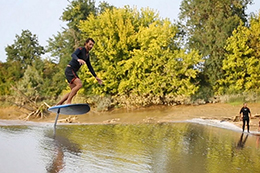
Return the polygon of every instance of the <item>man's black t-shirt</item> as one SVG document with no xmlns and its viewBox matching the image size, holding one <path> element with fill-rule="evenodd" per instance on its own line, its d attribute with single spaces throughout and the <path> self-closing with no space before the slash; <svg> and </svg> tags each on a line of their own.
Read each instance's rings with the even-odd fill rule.
<svg viewBox="0 0 260 173">
<path fill-rule="evenodd" d="M 75 72 L 77 72 L 81 66 L 78 61 L 78 59 L 81 59 L 85 61 L 92 75 L 95 77 L 98 76 L 95 73 L 94 69 L 93 69 L 91 64 L 90 61 L 89 54 L 88 56 L 87 51 L 85 47 L 79 47 L 79 48 L 75 50 L 75 52 L 71 55 L 72 57 L 72 59 L 69 63 L 69 64 L 74 71 Z"/>
</svg>

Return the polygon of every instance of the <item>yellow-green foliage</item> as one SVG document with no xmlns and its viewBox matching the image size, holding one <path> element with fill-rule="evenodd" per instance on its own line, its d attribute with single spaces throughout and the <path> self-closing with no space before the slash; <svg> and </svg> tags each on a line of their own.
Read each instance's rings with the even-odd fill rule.
<svg viewBox="0 0 260 173">
<path fill-rule="evenodd" d="M 226 93 L 238 93 L 242 91 L 259 91 L 260 81 L 260 70 L 259 72 L 260 67 L 259 58 L 260 58 L 259 54 L 260 42 L 259 43 L 260 34 L 259 27 L 260 29 L 259 15 L 250 20 L 250 25 L 251 26 L 247 27 L 241 22 L 240 26 L 235 30 L 234 30 L 233 34 L 227 41 L 226 49 L 227 53 L 225 58 L 223 62 L 223 70 L 225 71 L 225 75 L 223 79 L 219 80 L 221 86 L 219 90 L 219 94 Z"/>
<path fill-rule="evenodd" d="M 84 34 L 84 37 L 93 37 L 96 42 L 92 57 L 97 57 L 96 61 L 92 63 L 99 77 L 103 79 L 105 85 L 102 87 L 97 87 L 92 85 L 95 79 L 90 77 L 87 68 L 83 68 L 83 72 L 81 74 L 85 88 L 84 92 L 98 94 L 104 93 L 112 95 L 120 94 L 121 95 L 134 93 L 138 95 L 151 94 L 155 96 L 178 95 L 183 95 L 188 96 L 195 93 L 198 87 L 190 81 L 196 77 L 198 70 L 194 67 L 202 60 L 196 51 L 187 51 L 178 47 L 176 34 L 178 33 L 177 27 L 167 20 L 160 20 L 155 12 L 149 9 L 143 9 L 140 11 L 126 7 L 121 9 L 108 10 L 98 16 L 90 15 L 86 21 L 82 21 L 79 27 Z"/>
</svg>

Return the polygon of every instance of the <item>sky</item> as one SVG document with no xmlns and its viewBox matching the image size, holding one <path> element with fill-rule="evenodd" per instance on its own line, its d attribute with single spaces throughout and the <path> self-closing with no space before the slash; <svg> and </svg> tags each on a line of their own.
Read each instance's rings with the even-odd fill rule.
<svg viewBox="0 0 260 173">
<path fill-rule="evenodd" d="M 66 23 L 61 21 L 60 18 L 63 12 L 69 4 L 68 0 L 0 0 L 0 61 L 5 62 L 7 57 L 6 54 L 5 49 L 8 45 L 12 45 L 16 39 L 15 35 L 21 36 L 22 30 L 29 30 L 31 33 L 37 35 L 40 46 L 47 46 L 47 40 L 52 37 L 58 33 L 58 31 L 62 31 L 62 27 L 66 27 Z M 172 21 L 177 20 L 179 12 L 180 12 L 179 8 L 182 0 L 130 0 L 101 0 L 107 2 L 111 5 L 118 7 L 123 7 L 127 5 L 138 8 L 138 9 L 148 7 L 158 12 L 161 18 L 168 18 Z M 248 5 L 247 14 L 252 13 L 258 13 L 260 8 L 260 0 L 254 0 L 254 4 L 249 6 Z M 99 3 L 99 0 L 96 0 L 96 7 Z"/>
</svg>

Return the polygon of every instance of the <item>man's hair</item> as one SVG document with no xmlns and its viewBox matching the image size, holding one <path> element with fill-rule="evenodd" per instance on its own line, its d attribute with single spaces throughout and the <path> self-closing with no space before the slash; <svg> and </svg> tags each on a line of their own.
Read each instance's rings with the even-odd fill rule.
<svg viewBox="0 0 260 173">
<path fill-rule="evenodd" d="M 85 44 L 86 44 L 90 41 L 92 41 L 94 44 L 95 42 L 93 38 L 87 38 Z"/>
</svg>

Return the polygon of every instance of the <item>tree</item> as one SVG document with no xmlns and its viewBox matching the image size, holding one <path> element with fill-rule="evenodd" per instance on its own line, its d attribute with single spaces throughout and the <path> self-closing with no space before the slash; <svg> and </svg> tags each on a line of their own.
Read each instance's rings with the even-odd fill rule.
<svg viewBox="0 0 260 173">
<path fill-rule="evenodd" d="M 260 91 L 260 74 L 259 70 L 260 66 L 260 56 L 259 52 L 260 46 L 260 34 L 259 30 L 260 24 L 260 14 L 251 18 L 249 27 L 247 27 L 241 22 L 240 26 L 234 31 L 232 36 L 227 40 L 227 44 L 225 48 L 227 52 L 226 56 L 223 62 L 224 77 L 218 81 L 221 86 L 218 91 L 221 94 L 229 94 L 245 92 L 256 91 Z"/>
<path fill-rule="evenodd" d="M 63 32 L 58 32 L 58 34 L 52 38 L 51 37 L 48 41 L 48 47 L 47 51 L 50 52 L 52 57 L 55 57 L 56 61 L 61 69 L 64 69 L 67 64 L 71 58 L 71 55 L 74 50 L 78 47 L 82 45 L 84 41 L 81 37 L 81 32 L 78 28 L 79 23 L 81 20 L 85 20 L 89 15 L 90 14 L 96 14 L 96 11 L 95 2 L 91 0 L 73 0 L 63 13 L 61 17 L 61 18 L 64 22 L 68 22 L 67 24 L 68 28 L 63 28 Z"/>
<path fill-rule="evenodd" d="M 16 35 L 16 39 L 12 45 L 8 45 L 5 50 L 7 54 L 7 62 L 19 62 L 21 65 L 22 69 L 26 69 L 27 66 L 30 65 L 29 66 L 38 59 L 40 59 L 40 56 L 44 54 L 45 52 L 44 48 L 43 47 L 39 45 L 37 36 L 32 34 L 29 30 L 23 30 L 21 36 Z"/>
<path fill-rule="evenodd" d="M 72 0 L 66 9 L 63 13 L 61 18 L 63 19 L 61 20 L 68 22 L 67 26 L 71 29 L 73 29 L 79 32 L 78 25 L 81 20 L 86 20 L 87 18 L 91 13 L 95 15 L 96 13 L 95 1 L 93 0 Z"/>
<path fill-rule="evenodd" d="M 61 70 L 58 65 L 50 60 L 45 59 L 42 63 L 42 71 L 41 76 L 43 79 L 44 80 L 40 90 L 39 93 L 40 93 L 42 97 L 49 98 L 54 98 L 58 96 L 63 90 L 63 89 L 67 87 L 66 79 L 64 77 L 64 73 L 64 69 Z M 62 71 L 63 73 L 60 73 L 60 71 Z"/>
<path fill-rule="evenodd" d="M 68 22 L 67 26 L 68 26 L 67 34 L 69 34 L 74 40 L 74 44 L 70 46 L 72 46 L 75 48 L 79 47 L 84 41 L 81 37 L 81 31 L 78 27 L 79 23 L 83 20 L 86 20 L 90 14 L 96 15 L 100 12 L 104 11 L 107 8 L 113 8 L 113 6 L 110 6 L 108 3 L 104 2 L 100 2 L 99 8 L 95 7 L 95 1 L 93 0 L 73 0 L 63 13 L 61 18 L 62 18 L 63 21 Z"/>
<path fill-rule="evenodd" d="M 105 86 L 101 87 L 92 86 L 93 80 L 85 67 L 80 75 L 83 80 L 84 88 L 88 88 L 84 92 L 88 94 L 92 93 L 96 94 L 123 95 L 128 95 L 135 94 L 140 96 L 147 95 L 154 97 L 161 97 L 162 99 L 168 95 L 174 96 L 179 95 L 189 96 L 195 93 L 198 87 L 191 81 L 196 78 L 198 70 L 193 67 L 202 60 L 196 51 L 187 51 L 178 47 L 177 27 L 173 25 L 167 20 L 160 20 L 158 14 L 149 9 L 143 9 L 140 11 L 126 7 L 122 9 L 117 9 L 107 10 L 98 16 L 90 15 L 86 21 L 82 21 L 79 27 L 85 33 L 84 36 L 91 34 L 96 41 L 96 43 L 92 53 L 96 56 L 93 65 L 97 72 L 105 82 Z"/>
<path fill-rule="evenodd" d="M 22 76 L 21 67 L 21 63 L 16 61 L 11 63 L 6 62 L 4 63 L 0 63 L 0 95 L 10 95 L 11 93 L 11 89 L 10 91 L 11 85 L 14 85 Z"/>
<path fill-rule="evenodd" d="M 129 79 L 125 78 L 121 83 L 119 92 L 124 92 L 131 91 L 136 93 L 145 95 L 150 94 L 164 98 L 166 95 L 177 96 L 190 96 L 197 91 L 198 87 L 192 83 L 192 79 L 196 78 L 198 71 L 193 67 L 200 62 L 201 58 L 196 51 L 187 52 L 183 49 L 176 48 L 177 36 L 176 38 L 177 29 L 169 21 L 165 21 L 161 24 L 156 21 L 147 27 L 141 27 L 137 37 L 137 42 L 141 45 L 141 49 L 134 49 L 132 53 L 132 58 L 125 62 L 125 73 L 127 72 Z"/>
<path fill-rule="evenodd" d="M 43 47 L 39 45 L 36 35 L 32 35 L 30 31 L 27 30 L 22 32 L 22 36 L 15 35 L 17 39 L 13 45 L 7 47 L 6 50 L 8 55 L 7 62 L 0 64 L 0 95 L 8 95 L 12 94 L 12 86 L 24 93 L 29 97 L 37 97 L 38 99 L 42 99 L 47 96 L 54 96 L 60 93 L 62 89 L 64 78 L 59 76 L 59 68 L 57 68 L 57 64 L 54 63 L 50 60 L 46 59 L 42 60 L 40 55 L 44 53 Z M 62 79 L 62 82 L 58 81 Z"/>
<path fill-rule="evenodd" d="M 8 45 L 5 50 L 6 50 L 7 56 L 7 62 L 3 63 L 0 64 L 0 95 L 7 95 L 11 94 L 11 90 L 10 89 L 12 85 L 13 85 L 21 79 L 27 67 L 37 63 L 37 62 L 41 61 L 41 55 L 45 53 L 44 49 L 43 47 L 39 45 L 38 41 L 37 36 L 32 34 L 29 30 L 23 30 L 21 36 L 17 35 L 16 34 L 16 39 L 12 45 Z"/>
<path fill-rule="evenodd" d="M 212 88 L 216 91 L 218 87 L 217 80 L 223 78 L 222 62 L 224 58 L 225 52 L 224 46 L 228 37 L 232 35 L 232 31 L 239 25 L 240 21 L 246 22 L 246 17 L 245 10 L 248 4 L 252 3 L 252 0 L 213 0 L 209 1 L 193 0 L 183 0 L 181 4 L 180 11 L 180 19 L 185 21 L 185 30 L 187 34 L 187 43 L 189 48 L 197 50 L 201 53 L 205 60 L 204 68 L 202 69 L 205 83 L 200 83 L 205 86 L 209 83 Z"/>
<path fill-rule="evenodd" d="M 39 73 L 37 69 L 31 66 L 28 66 L 26 70 L 22 79 L 18 82 L 17 81 L 17 86 L 16 86 L 19 91 L 20 91 L 32 100 L 36 100 L 41 97 L 40 92 L 41 87 L 43 83 L 43 79 Z"/>
<path fill-rule="evenodd" d="M 131 55 L 132 50 L 139 47 L 139 45 L 137 45 L 135 33 L 139 31 L 139 26 L 147 26 L 155 20 L 158 19 L 158 15 L 157 15 L 152 11 L 145 11 L 140 15 L 136 9 L 133 10 L 128 7 L 124 9 L 119 9 L 107 10 L 98 16 L 90 15 L 87 21 L 81 21 L 80 28 L 84 34 L 85 38 L 90 34 L 96 41 L 95 47 L 92 52 L 95 56 L 91 56 L 94 61 L 93 63 L 95 70 L 100 72 L 101 78 L 105 80 L 107 84 L 102 88 L 103 92 L 107 93 L 114 95 L 118 93 L 118 87 L 121 80 L 125 75 L 122 69 L 123 68 L 123 64 L 120 65 L 121 61 L 129 59 Z M 86 84 L 86 88 L 89 88 L 88 93 L 100 93 L 100 88 L 93 86 L 89 85 L 94 82 L 92 78 L 86 77 L 82 77 L 82 79 L 86 79 L 86 81 L 82 81 Z M 94 57 L 98 57 L 98 62 L 96 63 L 97 59 Z M 99 90 L 99 91 L 91 91 L 93 90 Z"/>
<path fill-rule="evenodd" d="M 97 10 L 97 14 L 100 14 L 106 11 L 107 9 L 111 10 L 116 7 L 112 6 L 114 5 L 111 5 L 108 3 L 104 1 L 102 2 L 100 2 L 100 3 Z"/>
</svg>

